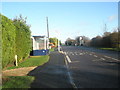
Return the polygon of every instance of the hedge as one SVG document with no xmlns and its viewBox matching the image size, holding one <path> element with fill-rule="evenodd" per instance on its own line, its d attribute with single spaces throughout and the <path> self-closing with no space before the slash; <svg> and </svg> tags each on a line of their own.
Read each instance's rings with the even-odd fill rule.
<svg viewBox="0 0 120 90">
<path fill-rule="evenodd" d="M 21 61 L 29 56 L 31 49 L 32 46 L 30 37 L 31 35 L 30 27 L 27 25 L 25 19 L 21 18 L 21 17 L 17 19 L 14 19 L 13 21 L 7 18 L 7 17 L 0 14 L 0 17 L 2 17 L 1 25 L 2 27 L 2 31 L 1 30 L 0 32 L 2 32 L 2 66 L 4 69 L 8 64 L 12 64 L 14 65 L 15 60 L 14 58 L 16 54 L 18 57 L 18 61 Z"/>
<path fill-rule="evenodd" d="M 25 22 L 24 19 L 21 17 L 17 19 L 14 19 L 13 21 L 16 28 L 16 42 L 15 40 L 16 44 L 16 54 L 18 57 L 18 61 L 20 61 L 28 57 L 30 53 L 31 49 L 31 39 L 30 38 L 31 34 L 30 27 L 26 24 L 26 20 Z"/>
<path fill-rule="evenodd" d="M 9 64 L 13 62 L 14 62 L 15 50 L 15 39 L 16 35 L 15 30 L 15 26 L 13 24 L 12 20 L 8 19 L 7 17 L 0 14 L 0 17 L 2 17 L 1 26 L 2 24 L 2 67 L 5 67 Z"/>
</svg>

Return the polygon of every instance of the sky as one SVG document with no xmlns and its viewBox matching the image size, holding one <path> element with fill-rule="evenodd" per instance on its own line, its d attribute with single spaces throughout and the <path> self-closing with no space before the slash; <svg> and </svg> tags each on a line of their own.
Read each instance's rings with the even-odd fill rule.
<svg viewBox="0 0 120 90">
<path fill-rule="evenodd" d="M 47 28 L 46 21 L 46 17 L 48 17 L 50 37 L 56 37 L 63 42 L 68 38 L 70 38 L 74 39 L 78 36 L 83 36 L 83 35 L 88 37 L 91 39 L 96 36 L 98 35 L 102 35 L 104 30 L 103 31 L 105 23 L 107 26 L 107 31 L 112 32 L 114 28 L 117 28 L 118 24 L 118 3 L 116 2 L 2 2 L 2 14 L 6 16 L 10 19 L 13 19 L 21 14 L 22 14 L 23 17 L 27 17 L 27 24 L 31 25 L 31 27 L 30 29 L 32 33 L 32 35 L 47 35 Z"/>
</svg>

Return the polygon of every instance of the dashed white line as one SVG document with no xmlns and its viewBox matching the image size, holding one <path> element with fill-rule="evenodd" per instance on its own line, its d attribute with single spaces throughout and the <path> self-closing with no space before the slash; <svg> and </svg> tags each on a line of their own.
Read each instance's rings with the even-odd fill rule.
<svg viewBox="0 0 120 90">
<path fill-rule="evenodd" d="M 106 60 L 107 59 L 101 58 L 102 60 Z"/>
<path fill-rule="evenodd" d="M 88 54 L 91 55 L 93 54 Z"/>
<path fill-rule="evenodd" d="M 110 58 L 112 57 L 106 56 L 103 57 Z"/>
<path fill-rule="evenodd" d="M 120 60 L 107 56 L 105 56 L 103 57 L 109 58 L 116 61 L 120 61 Z"/>
<path fill-rule="evenodd" d="M 94 55 L 94 57 L 99 57 L 95 55 Z"/>
<path fill-rule="evenodd" d="M 81 55 L 83 55 L 83 53 L 78 54 Z"/>
<path fill-rule="evenodd" d="M 114 58 L 110 58 L 116 61 L 120 61 L 120 60 Z"/>
</svg>

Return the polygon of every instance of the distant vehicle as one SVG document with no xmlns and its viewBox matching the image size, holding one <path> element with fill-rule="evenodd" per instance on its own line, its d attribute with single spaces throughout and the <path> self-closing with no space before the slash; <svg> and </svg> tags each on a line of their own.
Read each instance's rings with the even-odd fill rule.
<svg viewBox="0 0 120 90">
<path fill-rule="evenodd" d="M 53 48 L 56 46 L 52 43 L 49 43 L 49 45 L 52 49 Z"/>
</svg>

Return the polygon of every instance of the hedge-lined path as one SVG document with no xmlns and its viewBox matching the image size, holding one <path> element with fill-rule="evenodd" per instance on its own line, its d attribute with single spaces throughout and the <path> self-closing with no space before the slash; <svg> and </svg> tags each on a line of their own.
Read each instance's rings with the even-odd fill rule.
<svg viewBox="0 0 120 90">
<path fill-rule="evenodd" d="M 33 66 L 35 67 L 26 67 L 14 69 L 2 71 L 2 76 L 27 76 L 28 73 L 32 70 L 36 68 L 38 66 Z"/>
</svg>

